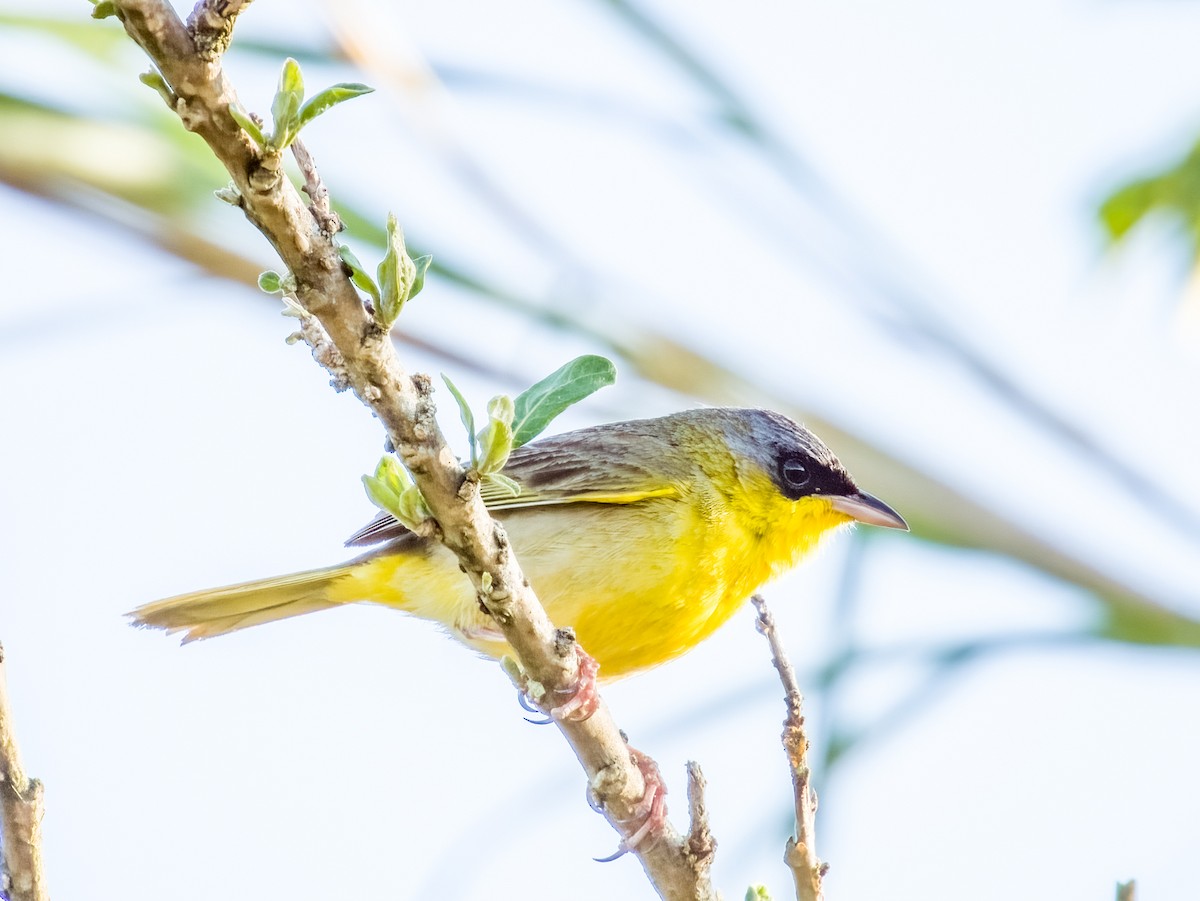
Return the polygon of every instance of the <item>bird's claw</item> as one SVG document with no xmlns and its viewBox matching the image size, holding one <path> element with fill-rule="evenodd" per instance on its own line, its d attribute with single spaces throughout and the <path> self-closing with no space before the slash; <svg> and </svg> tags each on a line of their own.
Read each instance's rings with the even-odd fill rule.
<svg viewBox="0 0 1200 901">
<path fill-rule="evenodd" d="M 546 715 L 531 697 L 525 691 L 518 689 L 518 704 L 526 711 L 533 714 L 540 714 L 536 718 L 528 716 L 524 718 L 526 722 L 537 725 L 547 725 L 553 722 L 553 718 Z"/>
<path fill-rule="evenodd" d="M 600 699 L 596 682 L 599 666 L 596 660 L 585 652 L 579 645 L 575 645 L 577 657 L 578 675 L 574 687 L 570 689 L 560 690 L 566 697 L 563 703 L 550 709 L 549 714 L 554 720 L 563 721 L 582 722 L 591 717 L 598 708 Z"/>
<path fill-rule="evenodd" d="M 650 757 L 630 747 L 631 760 L 642 774 L 644 783 L 643 797 L 631 817 L 618 823 L 620 827 L 637 824 L 636 828 L 625 834 L 616 851 L 605 858 L 596 858 L 597 862 L 611 862 L 631 851 L 635 851 L 649 839 L 652 843 L 657 837 L 666 821 L 666 788 L 657 765 Z"/>
</svg>

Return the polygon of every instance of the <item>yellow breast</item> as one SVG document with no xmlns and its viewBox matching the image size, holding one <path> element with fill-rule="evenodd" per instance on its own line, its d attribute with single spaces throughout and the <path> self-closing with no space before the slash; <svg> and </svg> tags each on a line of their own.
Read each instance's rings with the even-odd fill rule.
<svg viewBox="0 0 1200 901">
<path fill-rule="evenodd" d="M 769 578 L 796 562 L 828 529 L 849 520 L 815 497 L 793 502 L 779 495 L 765 476 L 742 473 L 737 486 L 699 479 L 674 497 L 654 498 L 631 504 L 574 504 L 517 509 L 500 515 L 521 565 L 555 625 L 573 627 L 581 644 L 601 665 L 601 678 L 616 677 L 660 664 L 689 650 L 723 624 L 743 602 Z M 508 652 L 448 550 L 432 545 L 415 554 L 384 556 L 356 568 L 337 589 L 342 600 L 375 600 L 445 624 L 459 638 L 492 657 Z"/>
</svg>

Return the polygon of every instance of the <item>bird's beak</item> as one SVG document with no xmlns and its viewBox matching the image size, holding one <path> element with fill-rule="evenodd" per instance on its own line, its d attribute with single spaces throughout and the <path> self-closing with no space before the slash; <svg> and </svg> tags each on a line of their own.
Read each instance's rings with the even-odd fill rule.
<svg viewBox="0 0 1200 901">
<path fill-rule="evenodd" d="M 830 496 L 826 498 L 834 509 L 861 523 L 908 531 L 908 525 L 899 514 L 884 502 L 865 492 L 860 492 L 850 495 Z"/>
</svg>

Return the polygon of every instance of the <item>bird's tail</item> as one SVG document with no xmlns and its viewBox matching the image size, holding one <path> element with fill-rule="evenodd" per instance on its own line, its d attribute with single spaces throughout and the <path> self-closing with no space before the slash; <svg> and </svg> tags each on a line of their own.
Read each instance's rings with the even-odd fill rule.
<svg viewBox="0 0 1200 901">
<path fill-rule="evenodd" d="M 336 581 L 350 573 L 352 566 L 342 565 L 186 594 L 147 604 L 128 614 L 135 625 L 162 629 L 170 633 L 185 631 L 183 643 L 225 634 L 251 626 L 338 606 L 346 601 L 331 597 L 329 589 Z"/>
</svg>

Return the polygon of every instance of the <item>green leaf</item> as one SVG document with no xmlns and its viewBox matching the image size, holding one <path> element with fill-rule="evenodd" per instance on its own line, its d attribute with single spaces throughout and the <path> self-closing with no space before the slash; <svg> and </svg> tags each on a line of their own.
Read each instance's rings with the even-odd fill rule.
<svg viewBox="0 0 1200 901">
<path fill-rule="evenodd" d="M 616 373 L 614 364 L 606 358 L 596 355 L 583 355 L 569 362 L 519 395 L 515 401 L 515 415 L 513 421 L 513 445 L 518 448 L 529 442 L 544 430 L 548 424 L 565 410 L 598 390 L 614 382 Z"/>
<path fill-rule="evenodd" d="M 155 90 L 170 109 L 175 110 L 175 96 L 160 73 L 156 70 L 153 70 L 139 75 L 139 81 Z"/>
<path fill-rule="evenodd" d="M 431 513 L 418 488 L 414 485 L 404 491 L 400 497 L 398 508 L 395 514 L 397 519 L 411 530 L 416 531 L 424 521 L 431 517 Z"/>
<path fill-rule="evenodd" d="M 373 476 L 363 475 L 362 479 L 364 487 L 369 499 L 377 508 L 390 513 L 397 504 L 398 496 L 389 490 L 385 484 Z"/>
<path fill-rule="evenodd" d="M 1159 204 L 1159 179 L 1143 179 L 1124 185 L 1107 198 L 1101 206 L 1099 213 L 1101 222 L 1112 241 L 1119 241 L 1150 212 Z"/>
<path fill-rule="evenodd" d="M 398 317 L 411 292 L 416 273 L 415 265 L 407 253 L 402 232 L 394 214 L 389 213 L 386 226 L 387 248 L 384 259 L 376 269 L 380 294 L 378 318 L 385 329 L 390 329 Z"/>
<path fill-rule="evenodd" d="M 470 464 L 473 469 L 477 463 L 477 441 L 475 433 L 475 423 L 473 413 L 467 401 L 453 382 L 443 373 L 441 377 L 457 403 L 460 414 L 460 419 L 467 433 L 470 447 Z"/>
<path fill-rule="evenodd" d="M 289 57 L 284 63 L 271 109 L 273 124 L 273 131 L 269 143 L 274 150 L 282 151 L 289 145 L 299 131 L 299 112 L 304 94 L 303 78 L 299 64 L 295 59 Z"/>
<path fill-rule="evenodd" d="M 358 83 L 339 83 L 317 93 L 300 108 L 298 119 L 298 129 L 301 129 L 318 116 L 338 104 L 374 91 L 372 87 Z"/>
<path fill-rule="evenodd" d="M 492 483 L 502 487 L 510 496 L 517 497 L 520 493 L 520 486 L 517 481 L 499 472 L 490 472 L 483 474 L 482 479 L 484 483 Z"/>
<path fill-rule="evenodd" d="M 403 302 L 400 297 L 399 254 L 403 252 L 402 236 L 399 238 L 400 248 L 397 252 L 398 226 L 395 214 L 388 213 L 386 229 L 386 245 L 385 256 L 377 268 L 376 275 L 380 293 L 379 313 L 381 321 L 385 328 L 390 328 L 398 316 Z"/>
<path fill-rule="evenodd" d="M 229 105 L 229 112 L 231 116 L 240 127 L 247 133 L 260 149 L 265 149 L 266 139 L 262 130 L 258 123 L 239 107 L 235 105 Z"/>
<path fill-rule="evenodd" d="M 297 286 L 295 276 L 291 272 L 279 273 L 268 269 L 259 275 L 258 282 L 260 289 L 269 294 L 283 294 L 285 305 L 296 307 L 299 311 L 304 309 L 298 305 L 289 301 L 289 296 L 296 294 Z"/>
<path fill-rule="evenodd" d="M 410 476 L 395 457 L 390 455 L 386 455 L 378 462 L 374 477 L 386 486 L 389 490 L 398 495 L 412 484 Z"/>
<path fill-rule="evenodd" d="M 498 472 L 504 467 L 514 446 L 512 425 L 514 413 L 514 402 L 508 395 L 500 395 L 493 398 L 488 405 L 489 423 L 478 436 L 480 450 L 477 471 L 484 475 Z"/>
<path fill-rule="evenodd" d="M 1131 181 L 1119 187 L 1104 200 L 1098 212 L 1100 222 L 1111 242 L 1116 243 L 1148 217 L 1158 217 L 1179 227 L 1182 235 L 1190 241 L 1192 256 L 1200 258 L 1200 144 L 1197 144 L 1179 161 L 1151 175 Z"/>
<path fill-rule="evenodd" d="M 109 17 L 116 16 L 116 8 L 114 3 L 109 0 L 92 0 L 94 7 L 91 14 L 94 19 L 103 19 Z"/>
<path fill-rule="evenodd" d="M 347 245 L 339 245 L 339 255 L 350 271 L 350 276 L 354 285 L 371 296 L 377 308 L 380 301 L 380 292 L 374 281 L 365 271 L 357 258 Z"/>
<path fill-rule="evenodd" d="M 277 88 L 277 94 L 285 94 L 302 100 L 304 93 L 304 86 L 302 72 L 298 62 L 294 58 L 288 57 L 283 64 Z"/>
<path fill-rule="evenodd" d="M 376 507 L 392 515 L 407 528 L 416 530 L 431 514 L 419 490 L 407 472 L 394 456 L 384 455 L 377 466 L 374 475 L 362 475 L 363 485 L 369 498 Z"/>
<path fill-rule="evenodd" d="M 766 886 L 759 884 L 749 886 L 745 895 L 745 901 L 771 901 L 771 896 Z"/>
<path fill-rule="evenodd" d="M 423 288 L 426 274 L 432 262 L 432 254 L 424 254 L 413 261 L 415 272 L 408 300 L 410 300 L 419 294 Z"/>
<path fill-rule="evenodd" d="M 272 270 L 268 270 L 261 273 L 258 278 L 258 287 L 267 294 L 279 294 L 283 292 L 283 278 L 279 273 Z"/>
</svg>

